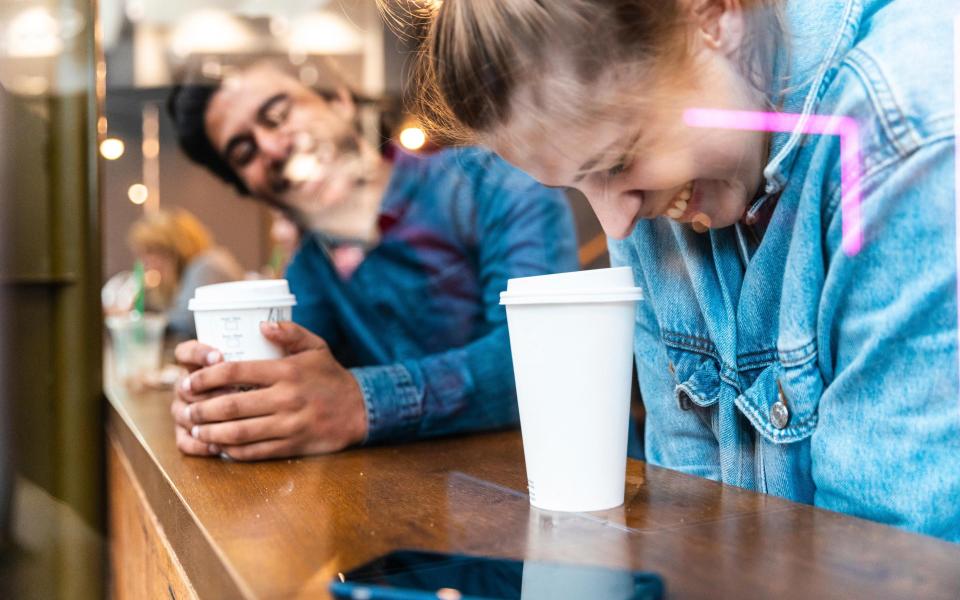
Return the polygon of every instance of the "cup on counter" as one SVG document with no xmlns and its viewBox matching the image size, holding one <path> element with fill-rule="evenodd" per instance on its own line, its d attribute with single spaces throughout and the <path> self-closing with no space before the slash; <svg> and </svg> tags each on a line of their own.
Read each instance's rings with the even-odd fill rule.
<svg viewBox="0 0 960 600">
<path fill-rule="evenodd" d="M 635 287 L 631 268 L 623 267 L 510 280 L 500 299 L 506 309 L 518 400 L 530 502 L 536 508 L 558 511 L 600 511 L 622 505 L 624 498 L 628 427 L 631 391 L 635 304 L 642 299 L 642 290 Z"/>
<path fill-rule="evenodd" d="M 291 320 L 292 307 L 297 303 L 295 297 L 291 294 L 287 280 L 257 280 L 225 283 L 198 287 L 187 307 L 194 313 L 198 341 L 219 350 L 225 361 L 271 360 L 281 358 L 284 352 L 262 336 L 259 323 L 287 321 Z"/>
<path fill-rule="evenodd" d="M 165 329 L 168 321 L 163 315 L 130 313 L 119 315 L 106 316 L 105 322 L 110 333 L 111 343 L 111 362 L 114 376 L 120 381 L 128 383 L 138 383 L 158 371 L 161 367 Z"/>
</svg>

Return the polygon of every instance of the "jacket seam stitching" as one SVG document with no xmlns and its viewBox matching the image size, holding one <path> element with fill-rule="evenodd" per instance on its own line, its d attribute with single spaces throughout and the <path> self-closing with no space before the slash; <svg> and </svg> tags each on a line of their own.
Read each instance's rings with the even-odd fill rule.
<svg viewBox="0 0 960 600">
<path fill-rule="evenodd" d="M 955 134 L 951 131 L 945 131 L 923 139 L 920 146 L 906 156 L 893 156 L 864 173 L 861 179 L 861 188 L 865 190 L 872 184 L 872 179 L 899 162 L 909 159 L 918 152 L 943 141 L 951 139 Z M 829 193 L 830 200 L 826 206 L 825 223 L 831 223 L 842 198 L 842 182 L 834 182 Z"/>
<path fill-rule="evenodd" d="M 854 48 L 845 63 L 861 82 L 877 117 L 881 124 L 888 140 L 896 149 L 900 156 L 907 156 L 921 145 L 921 137 L 915 129 L 911 126 L 902 109 L 898 104 L 889 105 L 881 99 L 881 95 L 894 97 L 893 91 L 883 72 L 868 53 L 858 48 Z M 902 127 L 905 135 L 896 135 L 895 130 Z M 897 118 L 890 118 L 895 114 Z"/>
</svg>

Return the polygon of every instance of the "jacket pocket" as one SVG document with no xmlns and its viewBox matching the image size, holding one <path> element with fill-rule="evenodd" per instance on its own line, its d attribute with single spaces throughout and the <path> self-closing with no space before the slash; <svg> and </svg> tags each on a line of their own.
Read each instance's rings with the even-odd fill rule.
<svg viewBox="0 0 960 600">
<path fill-rule="evenodd" d="M 770 442 L 778 444 L 789 444 L 810 438 L 817 425 L 819 402 L 825 387 L 818 366 L 815 340 L 799 348 L 777 353 L 777 359 L 763 367 L 750 386 L 735 399 L 735 404 L 757 432 Z"/>
<path fill-rule="evenodd" d="M 720 367 L 715 353 L 708 343 L 689 338 L 684 339 L 677 334 L 667 334 L 666 348 L 670 369 L 674 379 L 673 386 L 674 402 L 681 411 L 695 414 L 705 427 L 717 435 L 718 429 L 716 406 L 719 400 L 721 388 Z"/>
</svg>

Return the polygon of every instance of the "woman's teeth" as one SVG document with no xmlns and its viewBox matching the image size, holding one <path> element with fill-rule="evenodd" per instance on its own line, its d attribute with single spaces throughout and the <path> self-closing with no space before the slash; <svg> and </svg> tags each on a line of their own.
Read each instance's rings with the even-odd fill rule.
<svg viewBox="0 0 960 600">
<path fill-rule="evenodd" d="M 687 213 L 693 192 L 694 181 L 687 184 L 677 193 L 665 214 L 668 217 L 678 221 L 684 217 Z M 703 233 L 710 229 L 712 221 L 709 216 L 702 212 L 698 212 L 690 219 L 690 223 L 694 230 L 699 233 Z"/>
<path fill-rule="evenodd" d="M 670 207 L 666 212 L 667 216 L 675 220 L 677 220 L 683 217 L 687 210 L 689 201 L 691 199 L 692 195 L 693 182 L 690 182 L 676 195 Z"/>
<path fill-rule="evenodd" d="M 699 213 L 694 216 L 691 224 L 694 230 L 698 233 L 704 233 L 709 230 L 712 223 L 712 221 L 709 216 L 703 213 Z"/>
</svg>

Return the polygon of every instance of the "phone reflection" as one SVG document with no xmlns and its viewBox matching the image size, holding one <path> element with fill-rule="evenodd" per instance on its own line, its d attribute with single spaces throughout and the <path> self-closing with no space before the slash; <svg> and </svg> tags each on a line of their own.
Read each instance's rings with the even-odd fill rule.
<svg viewBox="0 0 960 600">
<path fill-rule="evenodd" d="M 499 570 L 486 566 L 487 584 L 511 582 L 497 591 L 505 595 L 495 597 L 531 599 L 604 598 L 612 599 L 655 598 L 662 594 L 663 584 L 654 574 L 636 572 L 631 539 L 637 532 L 626 526 L 625 507 L 590 513 L 557 512 L 538 509 L 530 505 L 528 496 L 510 487 L 461 472 L 453 472 L 448 478 L 446 487 L 447 503 L 447 540 L 452 550 L 476 554 L 521 557 L 526 561 L 513 563 L 508 577 L 503 560 L 498 563 Z M 491 507 L 495 508 L 496 519 L 489 518 Z M 513 596 L 506 590 L 514 589 Z"/>
<path fill-rule="evenodd" d="M 590 547 L 589 558 L 607 566 L 614 565 L 629 569 L 629 530 L 615 524 L 623 521 L 623 507 L 600 513 L 560 513 L 541 510 L 531 507 L 528 519 L 526 556 L 538 562 L 526 561 L 523 566 L 521 598 L 525 600 L 548 598 L 559 600 L 586 598 L 634 598 L 635 589 L 634 574 L 629 571 L 605 568 L 589 569 L 572 569 L 563 564 L 538 561 L 582 561 L 585 555 L 584 548 Z"/>
</svg>

